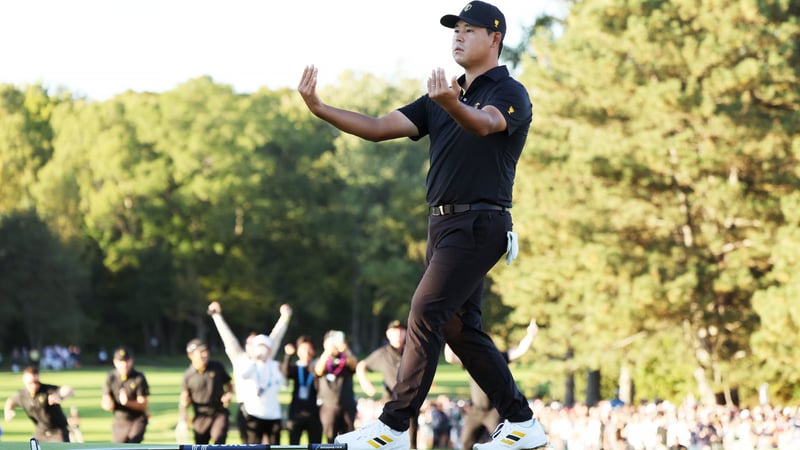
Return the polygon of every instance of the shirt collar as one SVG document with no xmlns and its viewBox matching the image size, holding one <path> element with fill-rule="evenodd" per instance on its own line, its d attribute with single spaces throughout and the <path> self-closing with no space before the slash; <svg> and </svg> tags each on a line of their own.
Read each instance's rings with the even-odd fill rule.
<svg viewBox="0 0 800 450">
<path fill-rule="evenodd" d="M 481 78 L 486 77 L 493 81 L 499 81 L 509 76 L 509 72 L 507 66 L 503 65 L 499 65 L 492 68 L 476 78 L 475 82 L 476 81 Z M 459 85 L 463 87 L 465 83 L 466 79 L 466 74 L 462 74 L 458 79 Z"/>
</svg>

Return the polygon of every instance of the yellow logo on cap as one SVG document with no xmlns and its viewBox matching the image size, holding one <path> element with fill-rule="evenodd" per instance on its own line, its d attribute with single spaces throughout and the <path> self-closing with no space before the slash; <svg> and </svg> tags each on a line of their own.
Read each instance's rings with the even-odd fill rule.
<svg viewBox="0 0 800 450">
<path fill-rule="evenodd" d="M 495 28 L 497 28 L 499 25 L 499 21 L 500 20 L 496 19 L 495 18 L 494 23 Z"/>
<path fill-rule="evenodd" d="M 509 115 L 513 114 L 515 111 L 516 110 L 512 107 L 514 106 L 509 106 L 508 111 Z"/>
</svg>

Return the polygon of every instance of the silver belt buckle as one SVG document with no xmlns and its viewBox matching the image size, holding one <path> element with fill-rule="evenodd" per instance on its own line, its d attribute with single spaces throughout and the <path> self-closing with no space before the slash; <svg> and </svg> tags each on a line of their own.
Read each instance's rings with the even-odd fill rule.
<svg viewBox="0 0 800 450">
<path fill-rule="evenodd" d="M 445 215 L 445 210 L 444 206 L 446 205 L 440 205 L 434 208 L 438 209 L 439 213 L 438 215 Z"/>
</svg>

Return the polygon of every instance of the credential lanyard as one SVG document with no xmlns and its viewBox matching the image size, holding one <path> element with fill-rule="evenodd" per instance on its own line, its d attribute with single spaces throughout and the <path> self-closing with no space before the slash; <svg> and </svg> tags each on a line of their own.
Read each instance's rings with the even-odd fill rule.
<svg viewBox="0 0 800 450">
<path fill-rule="evenodd" d="M 299 365 L 297 366 L 298 372 L 298 381 L 301 387 L 308 387 L 312 384 L 313 380 L 313 374 L 310 370 L 305 380 L 303 376 L 304 372 L 304 366 Z"/>
</svg>

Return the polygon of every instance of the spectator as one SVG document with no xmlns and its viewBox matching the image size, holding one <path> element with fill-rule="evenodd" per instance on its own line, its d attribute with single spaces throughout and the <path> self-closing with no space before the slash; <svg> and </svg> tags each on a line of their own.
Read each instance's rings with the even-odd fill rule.
<svg viewBox="0 0 800 450">
<path fill-rule="evenodd" d="M 68 360 L 68 368 L 81 368 L 80 357 L 80 347 L 74 344 L 69 346 L 68 351 L 69 355 Z"/>
<path fill-rule="evenodd" d="M 97 359 L 99 363 L 104 364 L 108 361 L 108 353 L 105 348 L 100 348 L 97 355 Z"/>
<path fill-rule="evenodd" d="M 397 319 L 388 324 L 385 335 L 388 342 L 372 352 L 363 360 L 356 365 L 356 373 L 361 388 L 367 396 L 372 397 L 377 392 L 367 375 L 368 372 L 379 372 L 382 376 L 384 389 L 381 400 L 382 404 L 391 399 L 393 390 L 396 384 L 403 350 L 405 346 L 406 336 L 406 327 Z M 410 448 L 417 448 L 418 420 L 419 412 L 417 411 L 412 416 L 409 422 L 409 430 Z"/>
<path fill-rule="evenodd" d="M 233 366 L 234 382 L 240 406 L 237 419 L 242 442 L 248 444 L 266 444 L 279 445 L 282 413 L 278 397 L 279 390 L 285 384 L 279 365 L 274 359 L 274 352 L 285 334 L 291 314 L 290 305 L 282 305 L 280 309 L 281 314 L 270 335 L 252 334 L 246 340 L 245 349 L 242 349 L 237 339 L 228 326 L 221 313 L 221 305 L 217 302 L 212 302 L 209 306 L 208 310 L 223 341 L 225 348 Z"/>
<path fill-rule="evenodd" d="M 225 444 L 229 426 L 229 407 L 233 391 L 232 380 L 225 367 L 219 361 L 210 361 L 208 348 L 205 343 L 198 339 L 193 339 L 187 344 L 186 352 L 191 364 L 183 374 L 182 389 L 180 396 L 179 411 L 179 419 L 184 425 L 188 422 L 187 406 L 191 405 L 194 412 L 192 426 L 195 444 Z"/>
<path fill-rule="evenodd" d="M 104 410 L 113 412 L 112 433 L 112 443 L 142 443 L 148 422 L 147 409 L 150 392 L 148 383 L 144 374 L 134 369 L 134 358 L 130 349 L 124 346 L 116 349 L 113 355 L 114 370 L 110 371 L 103 387 L 101 406 Z"/>
<path fill-rule="evenodd" d="M 287 425 L 289 436 L 290 445 L 298 445 L 303 431 L 307 432 L 308 442 L 313 443 L 320 443 L 322 436 L 322 425 L 320 420 L 319 407 L 317 402 L 318 394 L 319 379 L 315 376 L 313 368 L 315 363 L 314 359 L 315 351 L 313 343 L 309 337 L 304 335 L 298 338 L 295 345 L 288 342 L 284 348 L 285 356 L 281 368 L 285 378 L 293 381 L 292 397 L 289 405 Z M 290 361 L 296 353 L 297 357 L 297 362 Z"/>
<path fill-rule="evenodd" d="M 318 396 L 320 407 L 320 418 L 325 436 L 328 443 L 333 443 L 337 435 L 355 430 L 354 429 L 357 408 L 353 386 L 353 377 L 357 363 L 357 360 L 350 351 L 342 331 L 331 330 L 326 333 L 323 343 L 323 352 L 314 367 L 315 374 L 319 379 L 319 387 Z"/>
<path fill-rule="evenodd" d="M 443 449 L 451 448 L 450 436 L 451 424 L 449 414 L 449 398 L 439 395 L 437 401 L 432 403 L 431 408 L 431 427 L 433 434 L 433 447 Z"/>
<path fill-rule="evenodd" d="M 22 407 L 35 426 L 34 437 L 43 442 L 69 442 L 69 434 L 68 423 L 61 405 L 62 400 L 73 396 L 73 389 L 69 386 L 58 386 L 40 383 L 39 370 L 37 366 L 28 366 L 23 369 L 22 380 L 24 388 L 20 390 L 14 395 L 6 400 L 4 407 L 4 416 L 6 421 L 12 420 L 15 416 L 15 408 L 18 406 Z"/>
</svg>

